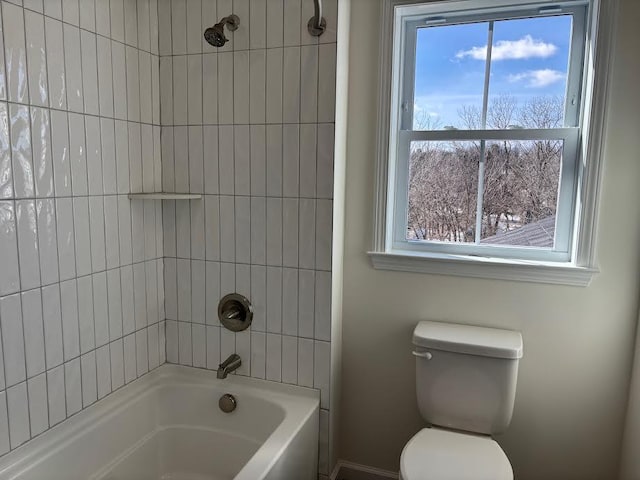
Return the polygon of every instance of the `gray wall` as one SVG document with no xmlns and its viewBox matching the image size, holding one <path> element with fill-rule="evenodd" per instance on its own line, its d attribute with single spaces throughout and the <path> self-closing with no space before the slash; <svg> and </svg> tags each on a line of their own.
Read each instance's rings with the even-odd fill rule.
<svg viewBox="0 0 640 480">
<path fill-rule="evenodd" d="M 421 319 L 433 319 L 521 330 L 525 341 L 513 421 L 507 433 L 498 438 L 512 462 L 517 479 L 582 480 L 616 477 L 638 310 L 639 275 L 640 191 L 636 186 L 640 173 L 640 97 L 637 93 L 640 64 L 637 48 L 640 39 L 637 28 L 640 5 L 634 0 L 622 0 L 615 55 L 611 101 L 609 107 L 598 233 L 598 263 L 601 270 L 588 288 L 580 288 L 373 270 L 365 253 L 371 246 L 376 127 L 379 3 L 368 0 L 352 0 L 347 181 L 343 337 L 343 371 L 341 417 L 340 457 L 354 462 L 397 471 L 400 452 L 407 440 L 425 424 L 416 408 L 413 358 L 410 353 L 412 328 Z"/>
</svg>

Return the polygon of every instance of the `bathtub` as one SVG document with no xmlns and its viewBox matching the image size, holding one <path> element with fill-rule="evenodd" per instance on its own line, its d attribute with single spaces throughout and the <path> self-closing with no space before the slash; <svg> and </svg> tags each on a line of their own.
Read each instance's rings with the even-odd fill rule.
<svg viewBox="0 0 640 480">
<path fill-rule="evenodd" d="M 172 365 L 164 365 L 105 398 L 0 459 L 0 480 L 241 480 L 317 480 L 319 393 L 313 390 L 233 375 L 219 381 L 214 372 Z M 237 400 L 237 410 L 224 414 L 218 406 L 218 400 L 225 393 L 231 393 Z"/>
</svg>

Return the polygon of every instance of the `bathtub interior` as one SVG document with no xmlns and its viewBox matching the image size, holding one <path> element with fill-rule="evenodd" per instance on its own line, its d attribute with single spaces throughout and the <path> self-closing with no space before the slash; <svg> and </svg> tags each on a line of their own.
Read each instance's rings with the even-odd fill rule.
<svg viewBox="0 0 640 480">
<path fill-rule="evenodd" d="M 211 380 L 213 373 L 166 365 L 106 398 L 6 456 L 0 464 L 0 480 L 198 480 L 265 479 L 290 478 L 288 471 L 304 472 L 293 476 L 297 478 L 317 478 L 317 453 L 312 445 L 317 444 L 319 397 L 316 391 L 244 378 L 221 381 Z M 218 399 L 227 392 L 237 398 L 237 410 L 225 414 L 218 407 Z"/>
</svg>

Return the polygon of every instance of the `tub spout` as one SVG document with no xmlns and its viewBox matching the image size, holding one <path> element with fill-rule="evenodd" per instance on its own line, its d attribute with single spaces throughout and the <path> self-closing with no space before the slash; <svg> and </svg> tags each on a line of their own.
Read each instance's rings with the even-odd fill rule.
<svg viewBox="0 0 640 480">
<path fill-rule="evenodd" d="M 217 378 L 222 379 L 226 378 L 228 374 L 238 369 L 242 364 L 240 356 L 234 353 L 229 356 L 226 360 L 219 365 L 217 372 Z"/>
</svg>

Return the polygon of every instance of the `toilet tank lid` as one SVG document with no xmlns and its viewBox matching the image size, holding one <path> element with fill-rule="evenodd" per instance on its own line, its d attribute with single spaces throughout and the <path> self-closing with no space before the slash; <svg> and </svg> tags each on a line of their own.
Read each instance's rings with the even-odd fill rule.
<svg viewBox="0 0 640 480">
<path fill-rule="evenodd" d="M 413 331 L 413 344 L 417 346 L 452 352 L 496 358 L 513 359 L 520 359 L 523 354 L 523 344 L 520 332 L 491 328 L 431 321 L 420 321 Z"/>
</svg>

